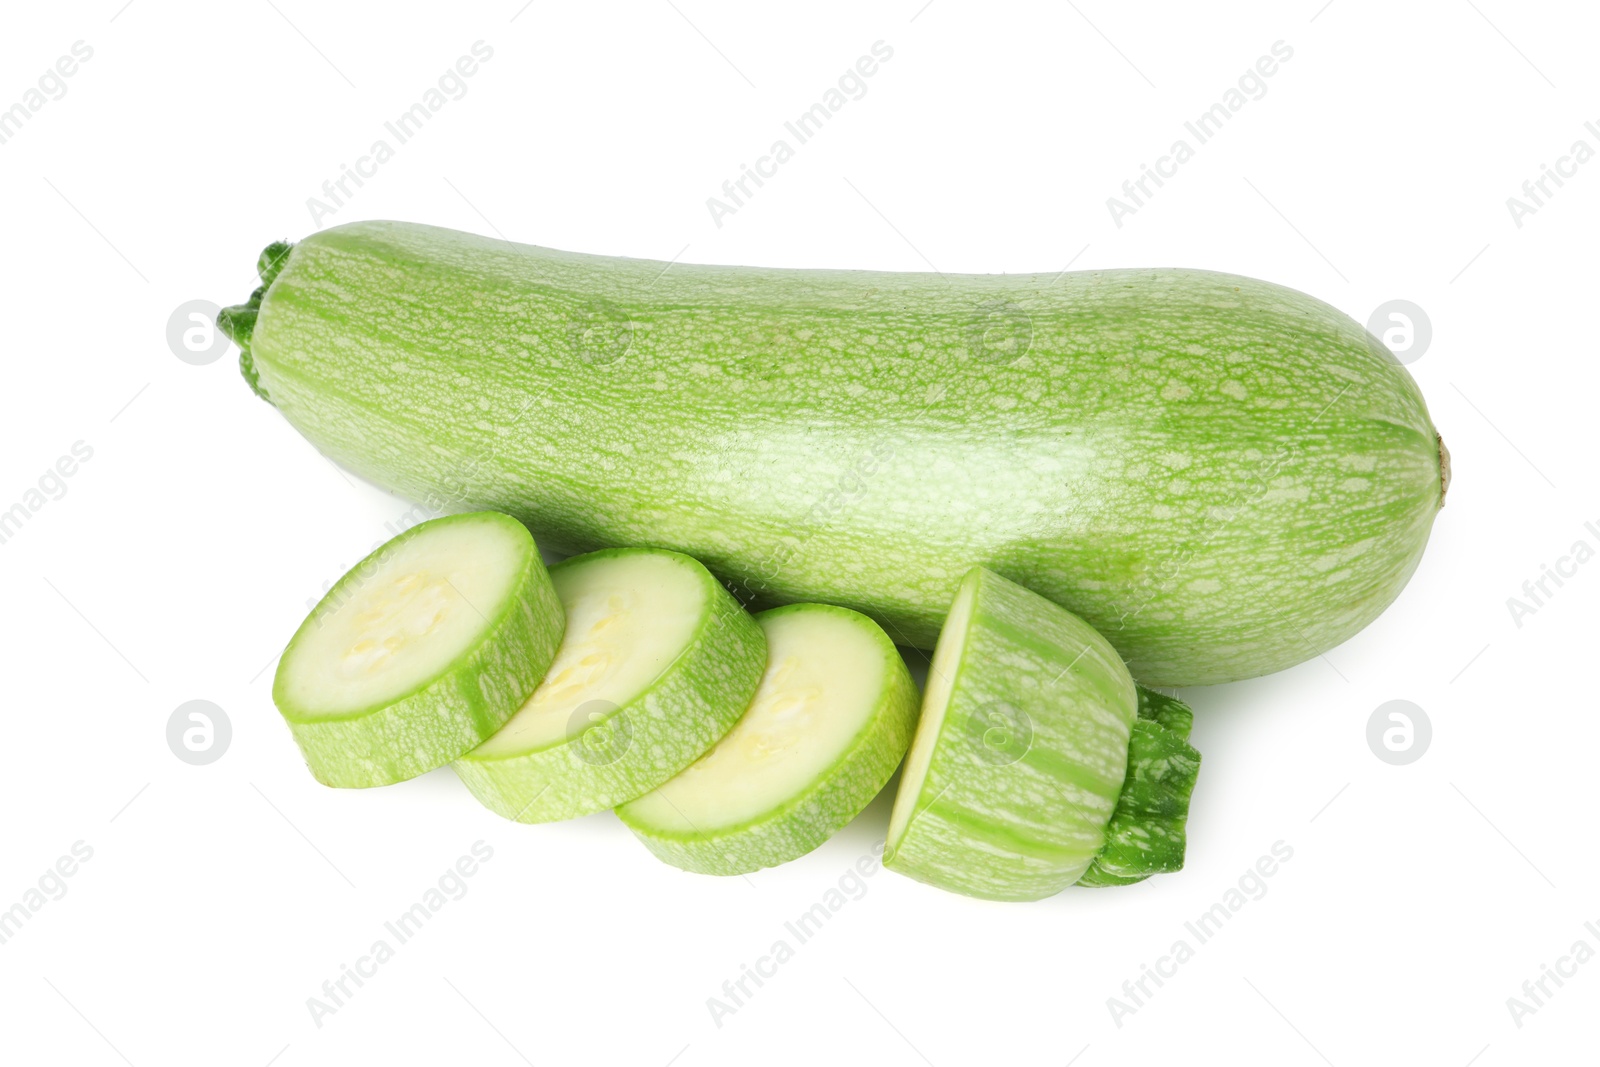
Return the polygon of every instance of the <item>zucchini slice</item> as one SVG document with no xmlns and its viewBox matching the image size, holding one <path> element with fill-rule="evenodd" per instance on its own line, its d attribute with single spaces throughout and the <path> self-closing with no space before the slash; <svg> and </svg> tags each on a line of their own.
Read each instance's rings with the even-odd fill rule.
<svg viewBox="0 0 1600 1067">
<path fill-rule="evenodd" d="M 672 779 L 617 809 L 617 814 L 657 857 L 684 870 L 715 875 L 742 874 L 789 861 L 817 848 L 864 809 L 889 780 L 909 746 L 918 711 L 916 686 L 894 644 L 876 623 L 854 610 L 822 604 L 798 604 L 763 612 L 755 617 L 767 637 L 768 663 L 754 697 L 736 725 L 712 749 Z"/>
<path fill-rule="evenodd" d="M 483 804 L 504 817 L 527 823 L 554 821 L 596 812 L 635 798 L 676 774 L 716 743 L 738 720 L 757 685 L 766 662 L 766 644 L 760 627 L 698 561 L 677 552 L 625 547 L 586 554 L 553 565 L 550 575 L 567 617 L 566 634 L 544 680 L 502 729 L 453 764 L 460 778 Z"/>
<path fill-rule="evenodd" d="M 937 641 L 916 735 L 906 762 L 888 833 L 884 867 L 959 893 L 996 900 L 1031 900 L 1047 897 L 1080 880 L 1106 843 L 1108 826 L 1124 782 L 1131 730 L 1138 710 L 1135 685 L 1125 665 L 1105 639 L 1072 613 L 987 569 L 975 567 L 964 578 Z"/>
<path fill-rule="evenodd" d="M 560 643 L 564 624 L 562 609 L 530 532 L 514 518 L 495 512 L 474 512 L 423 522 L 381 546 L 342 577 L 305 619 L 287 646 L 274 677 L 273 697 L 316 779 L 330 786 L 367 787 L 402 781 L 449 762 L 491 736 L 533 692 Z"/>
</svg>

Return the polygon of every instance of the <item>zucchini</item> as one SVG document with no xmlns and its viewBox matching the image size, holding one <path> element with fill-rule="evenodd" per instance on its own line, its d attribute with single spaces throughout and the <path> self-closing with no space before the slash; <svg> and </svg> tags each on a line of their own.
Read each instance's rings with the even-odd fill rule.
<svg viewBox="0 0 1600 1067">
<path fill-rule="evenodd" d="M 866 612 L 901 643 L 930 648 L 962 575 L 980 563 L 1064 605 L 1106 636 L 1144 683 L 1179 687 L 1245 678 L 1291 666 L 1355 634 L 1393 600 L 1417 564 L 1445 489 L 1444 453 L 1414 380 L 1363 327 L 1328 305 L 1283 287 L 1230 275 L 1175 269 L 971 276 L 695 266 L 572 254 L 402 222 L 356 222 L 268 248 L 261 259 L 262 288 L 218 320 L 240 346 L 246 380 L 324 453 L 371 481 L 443 509 L 497 508 L 523 520 L 546 547 L 564 554 L 633 543 L 671 547 L 699 558 L 751 604 L 820 600 Z"/>
<path fill-rule="evenodd" d="M 607 809 L 656 787 L 698 758 L 738 721 L 757 686 L 766 663 L 766 643 L 761 629 L 698 561 L 675 552 L 636 548 L 605 550 L 562 561 L 550 568 L 550 577 L 567 617 L 566 633 L 544 680 L 498 732 L 452 764 L 459 776 L 481 803 L 504 817 L 528 823 L 566 819 Z"/>
<path fill-rule="evenodd" d="M 1049 601 L 980 566 L 967 574 L 951 607 L 932 660 L 919 723 L 896 796 L 886 843 L 885 867 L 951 891 L 994 900 L 1032 900 L 1050 896 L 1089 875 L 1091 884 L 1138 880 L 1172 858 L 1168 841 L 1147 861 L 1128 843 L 1151 825 L 1150 804 L 1138 789 L 1122 803 L 1139 703 L 1135 682 L 1111 645 L 1083 621 Z M 1109 843 L 1119 845 L 1102 878 L 1095 865 Z M 1182 861 L 1182 817 L 1177 821 L 1177 865 Z M 1116 814 L 1124 817 L 1115 840 L 1109 830 Z"/>
<path fill-rule="evenodd" d="M 330 786 L 364 787 L 394 783 L 446 764 L 492 735 L 533 692 L 555 652 L 565 627 L 562 609 L 532 537 L 520 523 L 506 515 L 482 511 L 423 522 L 381 546 L 342 577 L 317 604 L 289 642 L 274 677 L 273 697 L 316 779 Z"/>
<path fill-rule="evenodd" d="M 917 690 L 902 657 L 882 629 L 860 613 L 829 605 L 797 604 L 766 611 L 755 617 L 766 636 L 768 659 L 759 687 L 738 723 L 708 752 L 668 782 L 617 809 L 618 816 L 660 860 L 692 872 L 722 875 L 742 874 L 783 863 L 809 853 L 857 816 L 888 782 L 910 743 L 918 711 Z"/>
</svg>

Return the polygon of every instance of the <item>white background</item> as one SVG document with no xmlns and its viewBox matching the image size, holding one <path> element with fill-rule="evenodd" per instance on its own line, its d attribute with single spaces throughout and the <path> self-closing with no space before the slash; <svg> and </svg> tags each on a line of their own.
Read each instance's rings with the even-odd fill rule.
<svg viewBox="0 0 1600 1067">
<path fill-rule="evenodd" d="M 1597 561 L 1584 566 L 1518 627 L 1506 602 L 1600 522 L 1593 456 L 1598 160 L 1516 226 L 1505 202 L 1600 120 L 1593 47 L 1600 21 L 1581 5 L 1480 1 L 1185 4 L 808 3 L 767 15 L 731 2 L 354 4 L 105 2 L 9 7 L 0 41 L 0 108 L 14 104 L 79 39 L 94 54 L 0 151 L 5 336 L 0 509 L 19 501 L 78 440 L 94 454 L 0 551 L 5 672 L 0 909 L 17 902 L 79 840 L 94 854 L 0 951 L 0 1058 L 87 1064 L 546 1063 L 1041 1063 L 1511 1064 L 1591 1059 L 1600 962 L 1587 964 L 1519 1027 L 1505 1002 L 1600 922 L 1594 819 Z M 179 361 L 164 339 L 168 317 L 185 300 L 242 301 L 261 245 L 315 229 L 307 203 L 479 39 L 495 50 L 467 87 L 323 226 L 365 217 L 426 221 L 559 248 L 691 262 L 986 272 L 1183 264 L 1260 276 L 1321 296 L 1363 322 L 1384 300 L 1414 300 L 1432 319 L 1432 345 L 1411 365 L 1455 459 L 1456 479 L 1416 578 L 1383 617 L 1348 643 L 1270 678 L 1188 692 L 1204 761 L 1182 874 L 1023 906 L 972 902 L 882 871 L 735 1014 L 715 1026 L 706 1005 L 883 836 L 887 797 L 814 855 L 744 880 L 694 877 L 657 863 L 609 813 L 566 824 L 520 828 L 481 809 L 446 769 L 386 790 L 335 792 L 313 782 L 268 698 L 274 656 L 323 585 L 360 557 L 408 505 L 335 470 L 239 381 L 233 351 L 203 367 Z M 867 87 L 720 229 L 704 204 L 879 39 L 895 50 Z M 318 1028 L 305 1004 L 480 839 L 495 853 L 448 907 Z M 1115 226 L 1105 203 L 1281 39 L 1294 57 L 1145 207 Z M 1159 957 L 1278 840 L 1294 850 L 1266 887 L 1119 1027 L 1106 1001 Z M 1389 699 L 1414 700 L 1433 722 L 1432 747 L 1411 766 L 1387 766 L 1366 745 L 1367 718 Z M 167 718 L 189 699 L 216 701 L 232 721 L 231 747 L 210 766 L 187 766 L 167 748 Z"/>
</svg>

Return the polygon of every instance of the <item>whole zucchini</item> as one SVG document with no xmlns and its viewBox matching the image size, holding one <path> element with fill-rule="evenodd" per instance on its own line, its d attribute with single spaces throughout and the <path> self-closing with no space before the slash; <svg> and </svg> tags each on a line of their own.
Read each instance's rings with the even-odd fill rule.
<svg viewBox="0 0 1600 1067">
<path fill-rule="evenodd" d="M 1178 268 L 987 276 L 695 266 L 573 254 L 407 223 L 362 221 L 263 252 L 261 290 L 220 319 L 240 346 L 246 379 L 324 453 L 367 479 L 441 510 L 501 509 L 525 521 L 542 545 L 565 554 L 624 544 L 668 547 L 700 558 L 748 604 L 819 600 L 858 609 L 880 622 L 897 642 L 930 649 L 964 573 L 980 564 L 1056 601 L 1098 628 L 1147 684 L 1199 685 L 1249 677 L 1291 666 L 1355 634 L 1395 598 L 1418 562 L 1447 482 L 1446 458 L 1414 380 L 1360 325 L 1328 305 L 1290 289 L 1241 277 Z"/>
</svg>

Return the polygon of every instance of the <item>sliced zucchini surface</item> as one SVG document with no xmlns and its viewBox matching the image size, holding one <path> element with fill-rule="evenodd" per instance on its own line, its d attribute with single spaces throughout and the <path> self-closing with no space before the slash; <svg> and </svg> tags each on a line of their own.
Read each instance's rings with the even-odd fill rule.
<svg viewBox="0 0 1600 1067">
<path fill-rule="evenodd" d="M 560 604 L 530 533 L 519 522 L 498 512 L 475 512 L 420 523 L 379 548 L 341 578 L 303 622 L 286 649 L 274 678 L 273 697 L 317 779 L 334 786 L 373 786 L 403 780 L 449 762 L 493 734 L 536 688 L 560 641 L 564 623 Z"/>
<path fill-rule="evenodd" d="M 903 659 L 879 626 L 861 613 L 830 605 L 798 604 L 756 615 L 767 641 L 767 664 L 754 697 L 735 726 L 709 751 L 676 776 L 617 810 L 620 817 L 660 859 L 686 870 L 719 875 L 740 874 L 785 862 L 815 849 L 856 816 L 885 785 L 907 749 L 917 716 L 917 693 Z"/>
<path fill-rule="evenodd" d="M 923 881 L 963 894 L 998 900 L 1033 900 L 1052 895 L 1081 878 L 1100 850 L 1125 777 L 1130 733 L 1137 707 L 1135 684 L 1114 649 L 1085 622 L 1053 603 L 980 566 L 965 576 L 938 640 L 915 739 L 907 759 L 888 831 L 885 866 Z"/>
<path fill-rule="evenodd" d="M 505 817 L 532 824 L 597 812 L 634 798 L 676 774 L 709 748 L 736 722 L 757 685 L 767 657 L 762 630 L 705 568 L 690 557 L 670 551 L 633 548 L 605 550 L 566 560 L 550 568 L 552 581 L 567 615 L 566 634 L 545 679 L 501 731 L 453 764 L 458 774 L 480 802 Z"/>
</svg>

